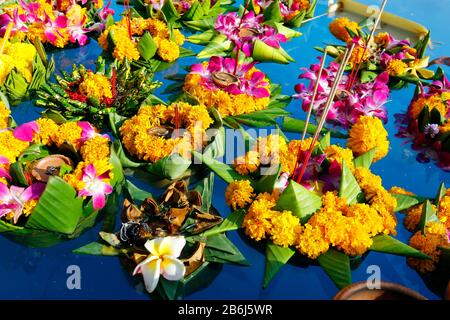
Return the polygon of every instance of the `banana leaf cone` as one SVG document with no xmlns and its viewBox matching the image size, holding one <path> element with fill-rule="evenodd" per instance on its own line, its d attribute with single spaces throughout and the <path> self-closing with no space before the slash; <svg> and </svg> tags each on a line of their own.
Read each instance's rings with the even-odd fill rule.
<svg viewBox="0 0 450 320">
<path fill-rule="evenodd" d="M 317 0 L 311 0 L 307 8 L 294 8 L 294 3 L 292 3 L 296 1 L 291 1 L 287 4 L 284 3 L 282 4 L 280 0 L 275 0 L 265 9 L 255 4 L 255 0 L 252 0 L 249 6 L 251 8 L 256 12 L 264 14 L 265 20 L 270 21 L 281 23 L 289 27 L 295 28 L 299 28 L 302 24 L 305 19 L 309 19 L 313 17 L 317 3 Z M 287 14 L 283 15 L 281 9 L 281 5 L 283 5 L 287 11 Z"/>
<path fill-rule="evenodd" d="M 31 78 L 27 79 L 29 75 L 24 74 L 29 70 L 20 70 L 14 64 L 9 73 L 6 77 L 3 83 L 0 84 L 0 89 L 7 97 L 12 105 L 17 105 L 22 101 L 30 98 L 31 93 L 40 88 L 52 76 L 54 69 L 54 61 L 52 57 L 49 61 L 45 51 L 45 49 L 37 37 L 32 44 L 28 42 L 23 43 L 34 47 L 36 53 L 29 67 L 30 69 Z M 14 52 L 10 52 L 13 61 L 9 62 L 8 61 L 2 62 L 7 64 L 12 63 L 13 65 L 15 60 L 20 58 L 14 57 Z M 9 55 L 7 51 L 4 56 L 5 58 Z M 17 61 L 19 62 L 23 64 L 23 61 Z"/>
<path fill-rule="evenodd" d="M 154 241 L 163 241 L 167 244 L 171 241 L 181 241 L 185 244 L 175 258 L 183 265 L 184 271 L 182 276 L 177 280 L 168 280 L 162 275 L 151 291 L 144 276 L 146 287 L 152 299 L 178 300 L 191 293 L 208 286 L 220 272 L 223 264 L 228 263 L 245 266 L 249 265 L 245 258 L 228 238 L 222 225 L 223 219 L 211 203 L 214 174 L 211 174 L 189 191 L 186 181 L 179 180 L 172 183 L 160 198 L 155 198 L 149 193 L 134 186 L 131 182 L 127 181 L 124 188 L 126 196 L 122 213 L 122 225 L 119 232 L 113 233 L 100 233 L 100 240 L 74 250 L 75 254 L 84 254 L 110 256 L 119 256 L 123 266 L 130 274 L 134 273 L 137 281 L 141 281 L 141 275 L 135 272 L 138 264 L 150 257 L 148 249 Z"/>
<path fill-rule="evenodd" d="M 196 164 L 190 159 L 182 156 L 175 152 L 158 160 L 154 163 L 148 162 L 144 162 L 131 155 L 126 149 L 121 141 L 122 138 L 119 131 L 120 128 L 126 119 L 116 114 L 110 114 L 110 122 L 114 133 L 118 138 L 113 144 L 113 148 L 119 159 L 123 167 L 132 170 L 142 171 L 149 174 L 149 178 L 155 186 L 164 187 L 171 183 L 174 180 L 188 178 L 204 171 L 201 165 Z M 214 122 L 208 129 L 206 133 L 208 143 L 203 148 L 203 153 L 214 158 L 223 156 L 225 146 L 224 142 L 225 136 L 225 132 L 222 124 L 222 120 L 217 110 L 211 109 L 209 113 Z"/>
<path fill-rule="evenodd" d="M 121 164 L 114 150 L 110 150 L 109 162 L 112 166 L 109 183 L 113 190 L 106 199 L 103 208 L 95 209 L 93 198 L 89 196 L 82 198 L 76 189 L 62 178 L 66 173 L 73 172 L 72 165 L 80 161 L 80 156 L 74 148 L 66 144 L 58 148 L 54 147 L 47 147 L 41 144 L 36 143 L 31 145 L 18 157 L 16 162 L 10 165 L 9 171 L 11 178 L 11 185 L 25 189 L 30 188 L 38 184 L 43 185 L 43 191 L 37 199 L 37 203 L 27 217 L 22 215 L 15 225 L 12 220 L 0 219 L 0 234 L 13 241 L 29 247 L 40 248 L 50 247 L 69 240 L 76 238 L 96 224 L 101 216 L 109 216 L 118 198 L 123 178 L 123 174 Z"/>
<path fill-rule="evenodd" d="M 351 270 L 358 267 L 370 251 L 375 251 L 423 259 L 430 259 L 430 257 L 418 250 L 405 244 L 391 236 L 382 233 L 371 237 L 372 244 L 363 255 L 350 256 L 339 249 L 331 246 L 323 253 L 319 255 L 314 259 L 309 259 L 306 255 L 301 259 L 295 257 L 296 249 L 289 246 L 283 246 L 275 244 L 272 239 L 266 241 L 266 262 L 264 278 L 264 288 L 268 285 L 285 263 L 301 261 L 300 266 L 306 262 L 320 265 L 339 289 L 352 283 Z M 286 173 L 282 173 L 281 165 L 273 165 L 262 175 L 252 173 L 245 176 L 238 173 L 231 167 L 217 160 L 208 158 L 199 154 L 196 154 L 209 168 L 227 183 L 249 180 L 251 186 L 256 194 L 266 192 L 271 193 L 275 192 L 279 194 L 276 205 L 273 209 L 281 213 L 288 211 L 299 220 L 302 225 L 306 224 L 309 220 L 323 206 L 321 193 L 316 190 L 312 191 L 292 179 L 287 178 Z M 355 177 L 343 159 L 338 188 L 338 197 L 347 199 L 348 205 L 365 202 L 365 196 Z M 225 225 L 233 227 L 229 229 L 235 230 L 240 228 L 247 210 L 248 205 L 235 211 L 223 221 Z M 361 167 L 369 169 L 374 157 L 376 149 L 373 149 L 353 160 L 354 168 Z M 327 134 L 313 151 L 313 158 L 322 159 L 324 149 L 330 146 L 330 134 Z M 321 164 L 328 168 L 333 164 L 326 157 Z M 399 202 L 395 211 L 399 211 L 399 207 L 405 205 Z"/>
</svg>

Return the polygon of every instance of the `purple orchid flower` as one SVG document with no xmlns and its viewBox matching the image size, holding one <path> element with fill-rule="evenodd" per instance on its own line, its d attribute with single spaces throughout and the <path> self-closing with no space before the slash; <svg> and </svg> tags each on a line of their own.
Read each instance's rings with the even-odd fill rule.
<svg viewBox="0 0 450 320">
<path fill-rule="evenodd" d="M 24 207 L 26 202 L 39 199 L 43 192 L 45 188 L 45 184 L 41 183 L 35 183 L 31 185 L 26 189 L 21 187 L 13 186 L 9 188 L 4 184 L 0 182 L 0 217 L 8 214 L 13 213 L 13 220 L 14 224 L 16 224 L 23 212 Z"/>
<path fill-rule="evenodd" d="M 106 6 L 103 7 L 98 13 L 99 18 L 103 21 L 107 21 L 106 20 L 110 14 L 111 15 L 113 16 L 115 13 L 115 11 L 114 10 L 110 8 L 111 4 L 111 0 L 109 0 Z M 156 10 L 160 10 L 161 9 L 156 9 L 154 3 L 153 6 Z M 162 4 L 165 2 L 163 0 L 160 8 L 162 8 Z M 158 2 L 161 3 L 161 2 L 162 1 Z"/>
<path fill-rule="evenodd" d="M 89 164 L 83 171 L 82 181 L 84 182 L 85 188 L 79 191 L 78 195 L 87 197 L 92 196 L 93 202 L 93 206 L 94 210 L 100 210 L 105 206 L 106 202 L 106 195 L 112 194 L 113 190 L 112 186 L 104 181 L 104 180 L 109 178 L 109 171 L 102 174 L 98 176 L 95 168 L 93 164 Z"/>
</svg>

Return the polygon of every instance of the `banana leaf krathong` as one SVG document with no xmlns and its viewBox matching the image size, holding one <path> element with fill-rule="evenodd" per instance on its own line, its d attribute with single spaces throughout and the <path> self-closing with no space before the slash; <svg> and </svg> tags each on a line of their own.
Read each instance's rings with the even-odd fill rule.
<svg viewBox="0 0 450 320">
<path fill-rule="evenodd" d="M 334 145 L 330 145 L 330 136 L 326 135 L 315 147 L 302 182 L 298 184 L 295 180 L 296 165 L 299 149 L 306 151 L 309 147 L 310 139 L 303 141 L 290 141 L 288 145 L 281 143 L 276 147 L 277 136 L 269 136 L 259 142 L 259 153 L 249 153 L 237 159 L 232 167 L 201 155 L 197 155 L 216 174 L 229 184 L 225 197 L 228 205 L 235 211 L 223 221 L 233 229 L 244 227 L 246 234 L 258 241 L 264 240 L 266 244 L 266 264 L 264 280 L 265 288 L 283 265 L 289 262 L 296 252 L 295 247 L 301 254 L 300 258 L 306 263 L 319 264 L 338 287 L 342 288 L 351 283 L 351 266 L 356 258 L 363 257 L 370 251 L 376 251 L 424 259 L 430 259 L 427 255 L 401 242 L 389 234 L 394 234 L 397 222 L 394 213 L 397 201 L 381 186 L 381 179 L 370 172 L 370 165 L 375 154 L 373 150 L 354 159 L 350 150 Z M 368 229 L 362 230 L 375 221 L 371 219 L 382 219 Z M 326 228 L 327 220 L 337 218 L 330 225 Z M 359 212 L 366 212 L 358 218 Z M 361 225 L 357 227 L 359 218 Z M 333 241 L 327 244 L 327 239 Z"/>
<path fill-rule="evenodd" d="M 144 17 L 161 18 L 165 17 L 166 20 L 171 22 L 174 27 L 180 28 L 185 26 L 192 30 L 205 30 L 205 27 L 214 23 L 216 17 L 220 14 L 234 9 L 232 6 L 235 1 L 233 0 L 193 0 L 195 1 L 187 0 L 165 0 L 157 1 L 133 0 L 129 2 L 139 14 Z M 117 2 L 124 2 L 121 0 Z"/>
<path fill-rule="evenodd" d="M 411 258 L 408 259 L 408 265 L 421 274 L 424 280 L 432 288 L 437 291 L 439 295 L 443 296 L 445 289 L 450 278 L 449 266 L 450 260 L 450 191 L 442 182 L 434 198 L 429 198 L 418 196 L 401 188 L 393 187 L 391 190 L 392 195 L 397 199 L 398 209 L 405 213 L 404 227 L 414 234 L 409 241 L 409 245 L 417 249 L 430 256 L 432 260 L 422 260 Z"/>
<path fill-rule="evenodd" d="M 195 103 L 191 104 L 180 100 L 169 105 L 142 106 L 137 115 L 130 119 L 125 118 L 114 114 L 110 114 L 111 127 L 118 140 L 114 142 L 113 146 L 124 168 L 132 170 L 140 170 L 150 174 L 151 178 L 156 184 L 164 186 L 174 180 L 194 175 L 202 167 L 192 162 L 191 150 L 195 149 L 214 158 L 222 156 L 224 152 L 224 143 L 225 135 L 221 117 L 215 109 L 206 110 L 204 106 Z M 163 113 L 156 114 L 161 110 L 167 110 Z M 190 123 L 191 119 L 195 119 L 195 123 Z M 165 114 L 164 118 L 161 114 Z"/>
<path fill-rule="evenodd" d="M 247 63 L 243 62 L 236 65 L 235 60 L 230 58 L 213 57 L 207 62 L 191 65 L 189 74 L 175 74 L 166 78 L 177 82 L 166 88 L 165 93 L 172 93 L 168 100 L 183 98 L 205 104 L 209 108 L 217 108 L 223 119 L 224 124 L 232 128 L 240 128 L 241 124 L 256 127 L 271 126 L 276 124 L 276 118 L 289 114 L 284 109 L 292 101 L 290 97 L 282 94 L 280 85 L 271 83 L 264 73 L 255 67 L 255 63 Z"/>
<path fill-rule="evenodd" d="M 53 48 L 61 48 L 78 45 L 83 46 L 88 43 L 89 36 L 94 36 L 98 35 L 98 31 L 103 29 L 105 24 L 106 20 L 111 18 L 115 11 L 110 8 L 111 0 L 105 7 L 102 0 L 74 0 L 69 2 L 57 1 L 29 1 L 18 0 L 2 4 L 0 8 L 0 18 L 3 24 L 0 29 L 0 35 L 11 33 L 11 36 L 17 39 L 26 39 L 30 40 L 39 39 L 48 47 Z"/>
<path fill-rule="evenodd" d="M 9 42 L 3 38 L 0 42 L 4 43 L 4 51 L 0 60 L 5 69 L 2 71 L 2 75 L 0 79 L 0 89 L 7 97 L 13 105 L 20 103 L 23 99 L 28 99 L 33 91 L 38 89 L 49 79 L 53 72 L 54 68 L 54 58 L 48 59 L 42 43 L 36 38 L 33 44 L 26 42 L 20 42 L 13 40 Z"/>
<path fill-rule="evenodd" d="M 368 44 L 370 34 L 371 20 L 367 18 L 358 23 L 350 20 L 346 17 L 339 17 L 330 23 L 329 28 L 331 33 L 338 39 L 346 43 L 353 42 L 357 44 L 350 58 L 348 67 L 351 69 L 352 77 L 351 84 L 357 78 L 363 83 L 374 80 L 377 76 L 387 70 L 390 77 L 389 86 L 393 89 L 399 89 L 404 87 L 408 83 L 415 83 L 413 84 L 425 83 L 433 77 L 434 71 L 427 69 L 428 65 L 429 57 L 424 55 L 430 39 L 430 33 L 422 34 L 413 47 L 412 43 L 407 39 L 395 39 L 389 32 L 377 32 Z M 328 54 L 340 61 L 347 44 L 340 45 L 331 44 L 326 46 Z M 325 48 L 317 47 L 316 49 L 323 52 Z"/>
<path fill-rule="evenodd" d="M 182 47 L 185 41 L 185 37 L 180 30 L 175 28 L 172 22 L 167 20 L 161 20 L 154 18 L 144 18 L 135 10 L 129 10 L 124 15 L 122 20 L 115 22 L 111 19 L 106 23 L 106 28 L 102 33 L 97 40 L 102 49 L 106 57 L 117 61 L 121 63 L 128 60 L 133 67 L 139 68 L 144 67 L 153 72 L 161 71 L 169 67 L 179 58 L 195 55 L 192 51 Z"/>
<path fill-rule="evenodd" d="M 419 151 L 416 158 L 420 162 L 436 161 L 437 165 L 445 170 L 450 170 L 450 115 L 448 106 L 450 98 L 449 94 L 450 90 L 450 86 L 446 77 L 440 68 L 438 68 L 433 81 L 429 86 L 418 86 L 406 113 L 396 115 L 396 121 L 398 128 L 397 136 L 406 138 L 412 142 L 414 149 Z"/>
<path fill-rule="evenodd" d="M 222 265 L 228 263 L 246 266 L 250 265 L 245 258 L 227 237 L 222 225 L 223 219 L 211 203 L 213 183 L 213 173 L 189 191 L 186 182 L 182 180 L 177 181 L 170 185 L 159 199 L 144 191 L 138 189 L 127 180 L 125 189 L 127 197 L 124 203 L 122 218 L 122 225 L 120 231 L 115 233 L 100 233 L 101 240 L 75 250 L 75 254 L 85 254 L 111 256 L 119 256 L 124 267 L 132 273 L 142 272 L 146 287 L 152 298 L 167 299 L 171 300 L 179 299 L 201 288 L 208 286 L 219 273 Z M 144 270 L 148 262 L 159 263 L 155 255 L 159 254 L 152 249 L 153 243 L 163 243 L 170 249 L 170 243 L 179 247 L 174 256 L 170 259 L 179 272 L 167 275 L 157 274 L 156 281 L 147 277 Z M 160 255 L 162 270 L 166 258 Z M 152 258 L 146 260 L 147 256 Z"/>
<path fill-rule="evenodd" d="M 58 124 L 49 119 L 42 118 L 2 132 L 4 140 L 14 144 L 14 148 L 1 146 L 1 205 L 0 233 L 11 240 L 30 247 L 49 247 L 68 240 L 76 238 L 82 233 L 95 225 L 101 213 L 109 216 L 114 203 L 117 199 L 123 175 L 119 159 L 110 146 L 108 138 L 97 133 L 88 122 L 70 122 Z"/>
<path fill-rule="evenodd" d="M 248 9 L 258 14 L 262 13 L 267 21 L 271 21 L 284 24 L 289 27 L 297 28 L 300 27 L 305 20 L 313 18 L 315 10 L 317 4 L 317 0 L 296 0 L 292 1 L 276 0 L 271 0 L 267 1 L 263 0 L 249 0 L 250 2 Z"/>
<path fill-rule="evenodd" d="M 106 67 L 105 60 L 100 57 L 97 62 L 96 71 L 91 71 L 83 65 L 73 66 L 71 72 L 61 71 L 62 75 L 55 75 L 56 83 L 43 84 L 41 88 L 37 91 L 35 103 L 38 107 L 46 108 L 45 113 L 51 118 L 63 118 L 71 120 L 88 120 L 100 128 L 106 127 L 109 122 L 108 114 L 114 113 L 124 117 L 129 117 L 135 114 L 143 102 L 156 102 L 160 100 L 152 94 L 155 89 L 159 87 L 161 83 L 153 80 L 153 73 L 144 68 L 133 70 L 127 60 L 120 64 L 114 63 Z"/>
<path fill-rule="evenodd" d="M 213 28 L 209 28 L 201 34 L 196 34 L 187 38 L 187 41 L 206 47 L 196 56 L 201 59 L 216 56 L 228 56 L 234 52 L 238 57 L 241 52 L 247 57 L 251 57 L 255 61 L 287 64 L 294 61 L 292 57 L 281 47 L 283 43 L 302 34 L 286 27 L 282 23 L 265 20 L 264 15 L 257 15 L 252 11 L 245 10 L 238 12 L 229 12 L 218 16 L 214 23 Z"/>
</svg>

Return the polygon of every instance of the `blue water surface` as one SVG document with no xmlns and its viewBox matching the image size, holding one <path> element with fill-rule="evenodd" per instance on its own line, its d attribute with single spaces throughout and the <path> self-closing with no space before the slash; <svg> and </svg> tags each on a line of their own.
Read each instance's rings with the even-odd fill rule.
<svg viewBox="0 0 450 320">
<path fill-rule="evenodd" d="M 97 239 L 98 226 L 76 240 L 46 249 L 30 249 L 14 243 L 0 236 L 0 299 L 148 299 L 141 285 L 135 286 L 135 281 L 122 269 L 118 259 L 113 257 L 97 257 L 71 254 L 72 250 Z M 219 276 L 205 289 L 190 295 L 187 299 L 330 299 L 339 291 L 321 268 L 314 266 L 305 268 L 286 264 L 266 290 L 262 289 L 264 266 L 264 255 L 236 232 L 230 232 L 229 236 L 250 262 L 252 267 L 225 265 Z M 373 166 L 374 172 L 382 177 L 386 188 L 396 185 L 404 187 L 420 195 L 433 196 L 442 180 L 450 185 L 450 173 L 443 171 L 431 162 L 426 164 L 416 162 L 416 152 L 403 140 L 395 136 L 394 114 L 405 111 L 415 88 L 411 86 L 399 91 L 393 91 L 388 105 L 389 119 L 387 126 L 392 149 L 387 157 Z M 284 94 L 293 94 L 300 68 L 316 63 L 318 54 L 313 47 L 336 42 L 327 27 L 332 18 L 323 17 L 302 27 L 303 36 L 288 43 L 284 46 L 297 62 L 287 65 L 263 64 L 259 67 L 265 71 L 273 82 L 282 84 Z M 433 48 L 428 51 L 432 59 L 448 54 L 449 48 L 446 22 L 450 14 L 450 0 L 428 1 L 420 0 L 398 1 L 390 0 L 386 6 L 387 11 L 421 23 L 432 31 Z M 372 252 L 352 274 L 354 282 L 367 280 L 368 275 L 366 271 L 369 265 L 378 265 L 381 269 L 382 280 L 396 282 L 416 290 L 429 299 L 440 299 L 424 283 L 421 277 L 406 265 L 405 258 Z M 73 63 L 82 63 L 92 67 L 101 51 L 96 41 L 91 41 L 86 47 L 63 50 L 54 53 L 57 69 L 69 70 Z M 40 111 L 28 101 L 13 109 L 13 116 L 19 123 L 37 118 Z M 225 182 L 216 178 L 213 203 L 225 217 L 230 212 L 224 201 Z M 73 264 L 81 268 L 81 290 L 68 290 L 67 285 L 67 268 Z M 186 58 L 181 60 L 171 68 L 157 75 L 157 79 L 163 81 L 165 76 L 182 71 L 182 67 L 194 63 L 196 58 Z M 402 225 L 403 216 L 399 214 L 398 238 L 406 243 L 411 235 Z M 304 119 L 299 102 L 294 100 L 287 109 L 296 117 Z M 316 14 L 326 12 L 326 1 L 319 0 Z M 367 0 L 362 3 L 379 5 L 381 1 Z M 113 5 L 117 12 L 122 12 L 122 7 Z M 186 47 L 198 50 L 195 46 L 186 43 Z M 289 134 L 288 138 L 298 138 L 298 135 Z"/>
</svg>

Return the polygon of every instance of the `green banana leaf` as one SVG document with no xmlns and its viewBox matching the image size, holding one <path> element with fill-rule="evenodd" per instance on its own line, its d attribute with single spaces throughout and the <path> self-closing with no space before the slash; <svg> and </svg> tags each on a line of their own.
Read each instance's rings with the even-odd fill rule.
<svg viewBox="0 0 450 320">
<path fill-rule="evenodd" d="M 409 246 L 394 238 L 390 236 L 386 235 L 378 235 L 372 238 L 373 243 L 369 250 L 393 254 L 422 259 L 431 259 L 429 256 L 414 248 Z"/>
<path fill-rule="evenodd" d="M 372 149 L 363 154 L 358 157 L 354 159 L 354 163 L 355 167 L 361 167 L 369 169 L 373 161 L 376 151 L 377 148 L 376 147 Z"/>
<path fill-rule="evenodd" d="M 425 198 L 417 196 L 406 195 L 400 194 L 391 194 L 396 200 L 397 201 L 397 205 L 395 210 L 396 212 L 400 212 L 410 208 L 425 201 Z"/>
<path fill-rule="evenodd" d="M 269 284 L 273 278 L 278 272 L 289 260 L 295 253 L 295 251 L 289 247 L 285 248 L 274 244 L 272 242 L 268 241 L 266 246 L 264 282 L 263 287 L 266 288 Z"/>
<path fill-rule="evenodd" d="M 350 258 L 343 253 L 334 249 L 329 249 L 327 252 L 319 256 L 317 260 L 319 264 L 331 279 L 335 283 L 337 287 L 341 289 L 351 284 L 352 280 L 350 265 Z"/>
<path fill-rule="evenodd" d="M 246 178 L 242 176 L 235 171 L 229 166 L 217 160 L 201 154 L 201 153 L 194 151 L 193 154 L 197 161 L 205 165 L 221 178 L 228 184 L 236 180 L 241 180 Z"/>
<path fill-rule="evenodd" d="M 359 203 L 364 202 L 364 195 L 361 190 L 355 178 L 351 172 L 347 164 L 343 160 L 342 169 L 342 174 L 340 187 L 339 192 L 339 197 L 347 199 L 347 203 L 351 204 L 359 202 Z"/>
<path fill-rule="evenodd" d="M 291 179 L 287 187 L 280 196 L 277 203 L 276 210 L 280 211 L 285 210 L 289 210 L 300 219 L 302 224 L 306 223 L 311 216 L 320 208 L 322 204 L 321 197 L 314 193 L 308 190 L 301 185 Z"/>
<path fill-rule="evenodd" d="M 419 228 L 424 235 L 426 232 L 426 225 L 430 222 L 440 222 L 436 212 L 433 208 L 431 202 L 427 199 L 424 204 L 422 213 L 418 228 Z"/>
</svg>

